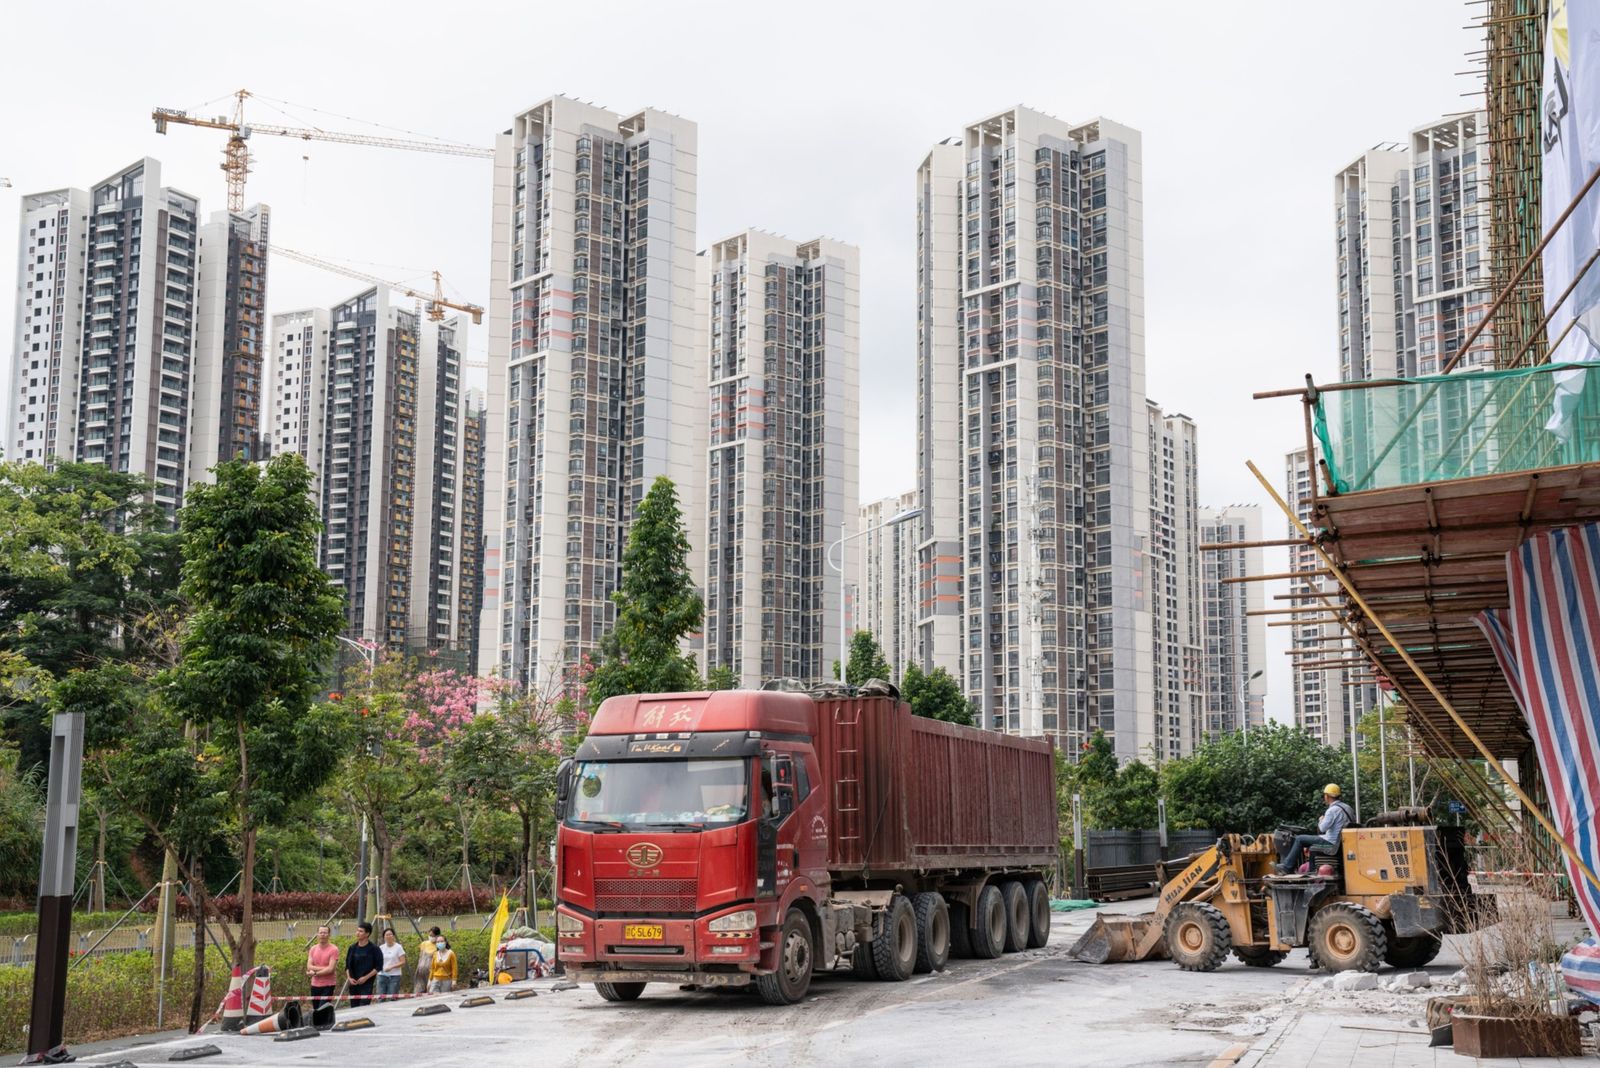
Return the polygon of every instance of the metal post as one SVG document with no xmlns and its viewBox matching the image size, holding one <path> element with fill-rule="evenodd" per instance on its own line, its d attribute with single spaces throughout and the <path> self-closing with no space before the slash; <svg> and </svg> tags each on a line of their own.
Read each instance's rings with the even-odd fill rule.
<svg viewBox="0 0 1600 1068">
<path fill-rule="evenodd" d="M 1348 696 L 1351 703 L 1347 720 L 1347 731 L 1349 739 L 1352 772 L 1351 776 L 1353 793 L 1354 808 L 1357 823 L 1361 818 L 1359 768 L 1357 753 L 1357 732 L 1355 726 L 1357 721 L 1355 703 L 1358 699 L 1356 695 L 1352 694 Z"/>
<path fill-rule="evenodd" d="M 1415 747 L 1408 733 L 1408 750 L 1407 754 L 1409 787 L 1409 803 L 1411 807 L 1415 808 L 1417 804 L 1415 753 Z"/>
<path fill-rule="evenodd" d="M 1385 702 L 1380 694 L 1378 705 L 1379 727 L 1380 773 L 1380 786 L 1382 805 L 1381 811 L 1385 812 L 1389 811 L 1387 768 Z"/>
<path fill-rule="evenodd" d="M 84 717 L 82 712 L 57 713 L 52 722 L 48 786 L 38 902 L 39 943 L 36 953 L 27 1053 L 21 1064 L 56 1063 L 72 1059 L 62 1044 L 74 882 L 79 824 Z"/>
<path fill-rule="evenodd" d="M 847 683 L 846 667 L 847 663 L 848 641 L 846 633 L 845 575 L 844 566 L 845 557 L 843 545 L 847 539 L 845 521 L 841 519 L 840 558 L 838 567 L 839 577 L 839 682 Z"/>
<path fill-rule="evenodd" d="M 1072 807 L 1074 855 L 1073 892 L 1074 898 L 1082 900 L 1085 896 L 1085 880 L 1084 867 L 1085 853 L 1083 837 L 1083 826 L 1081 806 L 1081 794 L 1075 792 L 1072 796 Z"/>
<path fill-rule="evenodd" d="M 363 813 L 361 825 L 358 858 L 357 923 L 367 920 L 367 904 L 368 840 L 368 819 Z"/>
</svg>

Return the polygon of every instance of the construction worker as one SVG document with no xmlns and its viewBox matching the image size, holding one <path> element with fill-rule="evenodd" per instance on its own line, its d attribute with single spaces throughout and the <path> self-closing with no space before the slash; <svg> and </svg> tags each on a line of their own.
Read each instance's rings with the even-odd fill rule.
<svg viewBox="0 0 1600 1068">
<path fill-rule="evenodd" d="M 1354 822 L 1354 813 L 1350 806 L 1340 799 L 1341 790 L 1338 784 L 1330 783 L 1325 786 L 1322 797 L 1326 809 L 1318 825 L 1319 834 L 1313 835 L 1297 835 L 1277 867 L 1278 874 L 1289 875 L 1297 871 L 1307 848 L 1318 844 L 1331 843 L 1337 847 L 1343 829 Z"/>
</svg>

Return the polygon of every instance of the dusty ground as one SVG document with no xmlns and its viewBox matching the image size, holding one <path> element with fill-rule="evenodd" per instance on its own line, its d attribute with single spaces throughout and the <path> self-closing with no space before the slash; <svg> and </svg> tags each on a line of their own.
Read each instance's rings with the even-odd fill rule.
<svg viewBox="0 0 1600 1068">
<path fill-rule="evenodd" d="M 1058 915 L 1049 947 L 989 962 L 955 961 L 945 973 L 900 984 L 859 982 L 845 975 L 818 979 L 805 1003 L 786 1008 L 765 1007 L 754 995 L 681 993 L 674 987 L 653 987 L 635 1004 L 606 1004 L 588 987 L 558 992 L 539 981 L 540 997 L 422 1018 L 410 1016 L 414 1003 L 365 1009 L 377 1028 L 291 1043 L 233 1036 L 126 1041 L 77 1050 L 84 1064 L 164 1064 L 175 1050 L 207 1040 L 224 1052 L 199 1063 L 209 1066 L 294 1064 L 561 1065 L 693 1066 L 857 1064 L 878 1068 L 933 1065 L 976 1059 L 985 1064 L 1126 1066 L 1207 1065 L 1225 1054 L 1245 1065 L 1411 1063 L 1392 1051 L 1427 1051 L 1421 1020 L 1428 992 L 1340 994 L 1324 989 L 1301 951 L 1273 969 L 1248 968 L 1233 961 L 1208 976 L 1182 972 L 1169 962 L 1092 966 L 1068 959 L 1065 949 L 1092 920 L 1093 913 Z M 1428 972 L 1441 982 L 1460 966 L 1452 948 Z M 1470 1064 L 1443 1051 L 1428 1064 Z M 438 999 L 458 1007 L 461 995 Z"/>
</svg>

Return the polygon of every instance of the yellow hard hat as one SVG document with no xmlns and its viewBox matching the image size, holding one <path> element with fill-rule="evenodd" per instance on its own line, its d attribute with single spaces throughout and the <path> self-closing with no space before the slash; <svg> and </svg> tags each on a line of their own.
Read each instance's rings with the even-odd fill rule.
<svg viewBox="0 0 1600 1068">
<path fill-rule="evenodd" d="M 1331 782 L 1324 787 L 1323 794 L 1327 796 L 1339 797 L 1341 793 L 1339 785 Z"/>
</svg>

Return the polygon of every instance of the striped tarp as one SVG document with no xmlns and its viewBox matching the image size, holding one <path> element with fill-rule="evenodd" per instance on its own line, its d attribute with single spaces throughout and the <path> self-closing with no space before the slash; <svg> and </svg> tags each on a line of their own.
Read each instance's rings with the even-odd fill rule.
<svg viewBox="0 0 1600 1068">
<path fill-rule="evenodd" d="M 1593 871 L 1600 871 L 1600 840 L 1594 815 L 1600 796 L 1600 522 L 1537 533 L 1507 555 L 1509 608 L 1481 613 L 1476 621 L 1487 637 L 1528 724 L 1549 796 L 1550 814 L 1559 832 Z M 1576 949 L 1562 963 L 1569 987 L 1593 1000 L 1600 1000 L 1600 951 L 1591 942 Z M 1566 859 L 1568 874 L 1591 933 L 1600 932 L 1600 894 L 1570 857 Z"/>
</svg>

